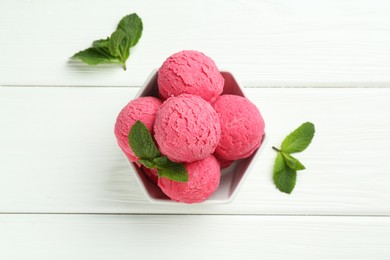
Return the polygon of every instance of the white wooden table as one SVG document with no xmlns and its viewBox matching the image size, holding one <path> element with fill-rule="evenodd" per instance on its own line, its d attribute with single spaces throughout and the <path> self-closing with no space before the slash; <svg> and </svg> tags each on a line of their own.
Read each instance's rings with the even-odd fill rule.
<svg viewBox="0 0 390 260">
<path fill-rule="evenodd" d="M 145 0 L 125 1 L 2 0 L 0 11 L 0 259 L 287 259 L 390 259 L 390 2 L 386 0 L 335 1 L 286 0 L 272 1 L 182 1 L 178 0 L 156 1 Z M 221 69 L 232 71 L 245 88 L 246 95 L 262 110 L 269 139 L 262 153 L 234 201 L 223 205 L 156 205 L 147 201 L 116 143 L 113 128 L 117 113 L 134 96 L 153 69 L 160 66 L 167 56 L 184 49 L 199 50 L 212 57 Z M 136 11 L 144 22 L 143 36 L 127 62 L 127 72 L 115 66 L 90 67 L 68 61 L 68 57 L 79 50 L 89 47 L 92 41 L 109 36 L 122 16 Z M 280 144 L 285 135 L 305 121 L 312 121 L 316 126 L 316 135 L 310 147 L 298 156 L 308 169 L 298 174 L 297 187 L 290 196 L 279 192 L 272 183 L 272 168 L 276 154 L 270 147 Z"/>
</svg>

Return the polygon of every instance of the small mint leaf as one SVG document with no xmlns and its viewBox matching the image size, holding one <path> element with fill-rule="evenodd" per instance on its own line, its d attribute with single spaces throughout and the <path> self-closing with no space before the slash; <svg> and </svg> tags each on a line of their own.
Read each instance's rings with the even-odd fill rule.
<svg viewBox="0 0 390 260">
<path fill-rule="evenodd" d="M 141 18 L 135 13 L 133 13 L 122 18 L 117 27 L 117 30 L 120 29 L 124 31 L 127 36 L 128 36 L 130 41 L 130 45 L 128 46 L 132 47 L 136 45 L 142 35 L 143 25 Z"/>
<path fill-rule="evenodd" d="M 169 159 L 165 156 L 160 156 L 162 157 L 158 157 L 153 160 L 153 161 L 157 166 L 162 167 L 163 167 L 168 163 Z"/>
<path fill-rule="evenodd" d="M 283 157 L 286 164 L 291 168 L 297 171 L 300 170 L 304 170 L 305 168 L 305 167 L 300 161 L 289 154 L 282 152 Z"/>
<path fill-rule="evenodd" d="M 304 123 L 295 130 L 288 135 L 283 141 L 281 145 L 281 150 L 286 153 L 292 153 L 301 152 L 306 149 L 311 142 L 314 136 L 315 130 L 314 124 L 313 124 L 309 122 L 305 122 L 307 123 Z"/>
<path fill-rule="evenodd" d="M 138 162 L 140 163 L 144 166 L 150 169 L 154 169 L 156 166 L 156 164 L 154 162 L 147 159 L 139 159 Z"/>
<path fill-rule="evenodd" d="M 187 182 L 188 180 L 188 174 L 184 164 L 172 162 L 173 161 L 169 161 L 162 167 L 158 165 L 157 166 L 157 171 L 159 176 L 161 177 L 165 177 L 171 180 L 179 182 Z"/>
<path fill-rule="evenodd" d="M 149 131 L 145 125 L 139 120 L 131 127 L 128 137 L 129 143 L 131 148 L 136 156 L 140 158 L 138 162 L 142 164 L 148 168 L 157 168 L 158 175 L 161 177 L 163 176 L 174 181 L 183 182 L 188 182 L 188 174 L 184 164 L 170 161 L 166 156 L 160 156 L 160 153 L 155 144 Z"/>
<path fill-rule="evenodd" d="M 104 48 L 100 48 L 92 47 L 89 48 L 84 50 L 77 53 L 72 56 L 72 58 L 81 60 L 82 61 L 90 65 L 95 65 L 105 63 L 119 63 L 119 59 L 113 56 Z"/>
<path fill-rule="evenodd" d="M 170 160 L 165 156 L 161 156 L 161 157 L 156 158 L 152 161 L 156 164 L 158 174 L 161 178 L 163 176 L 171 180 L 181 182 L 187 182 L 188 180 L 188 174 L 184 164 L 180 163 L 177 163 Z"/>
<path fill-rule="evenodd" d="M 141 159 L 145 159 L 151 161 L 156 158 L 160 156 L 160 153 L 156 146 L 150 133 L 146 126 L 139 120 L 131 127 L 128 137 L 129 144 L 135 155 Z"/>
<path fill-rule="evenodd" d="M 296 171 L 288 166 L 289 165 L 286 165 L 282 155 L 281 152 L 278 152 L 277 155 L 275 162 L 273 173 L 273 179 L 276 186 L 280 191 L 286 193 L 290 194 L 293 190 L 295 186 L 296 182 Z"/>
<path fill-rule="evenodd" d="M 112 33 L 110 39 L 109 37 L 108 45 L 108 49 L 111 55 L 118 57 L 122 60 L 122 53 L 123 51 L 121 49 L 122 41 L 125 41 L 126 35 L 122 30 L 116 30 L 116 31 Z"/>
<path fill-rule="evenodd" d="M 102 39 L 94 41 L 92 45 L 93 47 L 98 48 L 105 48 L 109 49 L 108 48 L 109 37 L 105 38 L 107 39 Z"/>
</svg>

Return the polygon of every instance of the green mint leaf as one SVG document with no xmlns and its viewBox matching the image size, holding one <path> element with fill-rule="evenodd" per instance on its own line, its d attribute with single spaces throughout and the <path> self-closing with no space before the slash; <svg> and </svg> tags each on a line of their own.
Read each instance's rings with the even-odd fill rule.
<svg viewBox="0 0 390 260">
<path fill-rule="evenodd" d="M 126 61 L 130 55 L 130 48 L 136 45 L 142 35 L 143 25 L 142 21 L 137 14 L 133 13 L 122 18 L 117 27 L 116 31 L 112 32 L 111 37 L 94 41 L 91 48 L 78 52 L 72 58 L 78 59 L 90 65 L 94 65 L 104 63 L 121 63 L 124 70 L 126 70 Z"/>
<path fill-rule="evenodd" d="M 144 166 L 150 169 L 154 169 L 156 166 L 156 165 L 153 161 L 146 159 L 139 159 L 138 162 L 142 164 Z"/>
<path fill-rule="evenodd" d="M 168 164 L 169 160 L 166 156 L 160 156 L 162 157 L 158 157 L 153 160 L 153 162 L 157 165 L 155 166 L 161 167 L 159 168 L 166 166 L 164 165 Z"/>
<path fill-rule="evenodd" d="M 129 144 L 135 155 L 141 159 L 152 161 L 156 158 L 160 156 L 160 153 L 156 146 L 150 133 L 146 126 L 139 120 L 131 127 L 128 137 Z"/>
<path fill-rule="evenodd" d="M 90 65 L 95 65 L 105 63 L 117 63 L 119 62 L 118 58 L 117 58 L 113 56 L 104 48 L 91 47 L 87 49 L 86 49 L 75 54 L 72 58 L 81 60 L 82 61 Z"/>
<path fill-rule="evenodd" d="M 130 43 L 130 47 L 131 47 L 135 46 L 138 42 L 142 34 L 143 28 L 143 24 L 141 18 L 135 13 L 133 13 L 122 18 L 118 25 L 117 30 L 123 30 L 128 37 L 129 37 Z"/>
<path fill-rule="evenodd" d="M 118 57 L 121 59 L 122 59 L 121 54 L 122 54 L 122 50 L 120 48 L 122 44 L 122 40 L 123 42 L 126 37 L 126 33 L 121 30 L 116 30 L 116 31 L 112 33 L 110 39 L 109 37 L 108 45 L 108 49 L 111 55 Z"/>
<path fill-rule="evenodd" d="M 93 47 L 100 48 L 104 48 L 108 49 L 108 47 L 109 37 L 105 38 L 107 39 L 102 39 L 94 41 L 92 45 Z"/>
<path fill-rule="evenodd" d="M 304 170 L 305 168 L 305 166 L 297 159 L 289 154 L 282 152 L 283 157 L 286 164 L 291 168 L 297 171 L 300 170 Z"/>
<path fill-rule="evenodd" d="M 275 162 L 273 173 L 273 179 L 276 186 L 280 191 L 286 193 L 290 194 L 293 190 L 295 186 L 296 182 L 296 171 L 288 166 L 283 158 L 282 152 L 278 152 L 277 155 Z"/>
<path fill-rule="evenodd" d="M 119 48 L 121 52 L 121 61 L 123 69 L 126 70 L 126 61 L 130 55 L 130 41 L 128 37 L 125 37 L 120 46 L 119 47 Z"/>
<path fill-rule="evenodd" d="M 119 58 L 124 69 L 126 70 L 126 61 L 130 54 L 130 40 L 129 38 L 123 30 L 119 29 L 117 29 L 111 36 L 109 39 L 108 46 L 109 52 L 114 56 L 119 57 Z"/>
<path fill-rule="evenodd" d="M 281 150 L 286 153 L 292 153 L 301 152 L 306 149 L 311 142 L 314 136 L 315 131 L 314 124 L 310 123 L 311 122 L 307 122 L 305 123 L 304 123 L 295 130 L 288 135 L 283 141 L 281 145 Z"/>
<path fill-rule="evenodd" d="M 157 160 L 156 164 L 157 168 L 157 172 L 160 177 L 165 177 L 171 180 L 179 182 L 187 182 L 188 180 L 188 174 L 184 164 L 180 163 L 173 162 L 168 159 L 166 159 L 162 157 L 161 160 Z"/>
<path fill-rule="evenodd" d="M 170 161 L 166 156 L 161 156 L 159 151 L 155 144 L 151 135 L 149 131 L 145 125 L 139 120 L 131 127 L 128 137 L 129 144 L 135 155 L 140 158 L 138 162 L 148 168 L 157 168 L 158 175 L 161 177 L 163 176 L 174 181 L 183 182 L 188 182 L 188 174 L 184 164 Z"/>
</svg>

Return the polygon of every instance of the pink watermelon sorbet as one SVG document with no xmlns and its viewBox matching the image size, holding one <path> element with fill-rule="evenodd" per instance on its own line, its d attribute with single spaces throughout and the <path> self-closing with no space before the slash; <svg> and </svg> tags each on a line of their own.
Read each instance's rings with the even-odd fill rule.
<svg viewBox="0 0 390 260">
<path fill-rule="evenodd" d="M 221 126 L 221 138 L 216 148 L 215 153 L 218 158 L 232 161 L 249 157 L 261 144 L 262 138 L 264 134 L 265 123 L 261 114 L 257 107 L 245 97 L 234 95 L 221 95 L 216 101 L 213 106 L 219 117 Z"/>
<path fill-rule="evenodd" d="M 221 128 L 218 116 L 216 112 L 211 105 L 199 96 L 188 94 L 181 94 L 181 95 L 167 99 L 159 109 L 156 114 L 156 118 L 154 128 L 154 136 L 159 148 L 160 152 L 165 155 L 171 160 L 177 162 L 192 162 L 206 158 L 213 153 L 220 140 L 221 132 Z"/>
<path fill-rule="evenodd" d="M 147 127 L 151 134 L 153 133 L 153 126 L 155 121 L 157 109 L 161 106 L 162 102 L 158 99 L 154 97 L 141 97 L 136 99 L 129 102 L 120 112 L 117 117 L 115 125 L 114 131 L 118 144 L 127 157 L 130 161 L 135 162 L 139 160 L 135 155 L 130 146 L 128 140 L 128 135 L 131 128 L 138 119 Z"/>
<path fill-rule="evenodd" d="M 172 96 L 177 96 L 184 93 L 198 95 L 207 101 L 214 102 L 218 96 L 222 93 L 224 85 L 224 79 L 222 76 L 213 60 L 201 52 L 190 50 L 185 50 L 174 54 L 167 58 L 159 69 L 158 72 L 158 81 L 159 95 L 164 100 Z"/>
<path fill-rule="evenodd" d="M 211 196 L 217 189 L 220 181 L 221 173 L 219 163 L 213 155 L 209 155 L 205 159 L 185 164 L 188 175 L 188 182 L 178 182 L 170 180 L 164 177 L 158 178 L 158 185 L 164 193 L 174 201 L 181 202 L 189 204 L 202 202 Z"/>
</svg>

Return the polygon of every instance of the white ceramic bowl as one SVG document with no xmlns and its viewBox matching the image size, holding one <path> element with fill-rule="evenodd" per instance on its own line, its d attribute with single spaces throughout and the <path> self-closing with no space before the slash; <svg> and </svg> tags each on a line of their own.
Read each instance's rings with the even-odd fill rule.
<svg viewBox="0 0 390 260">
<path fill-rule="evenodd" d="M 237 160 L 228 167 L 223 169 L 219 186 L 215 193 L 201 204 L 226 203 L 231 202 L 237 193 L 245 178 L 251 170 L 266 141 L 266 136 L 264 134 L 260 148 L 255 151 L 251 156 L 245 159 Z M 139 167 L 135 163 L 128 161 L 135 174 L 136 177 L 144 193 L 151 203 L 157 203 L 167 204 L 171 203 L 178 203 L 168 198 L 160 189 L 156 184 L 152 183 Z M 222 94 L 232 94 L 241 96 L 245 96 L 243 90 L 232 74 L 226 71 L 220 71 L 225 80 L 224 90 Z M 157 70 L 154 70 L 138 93 L 135 97 L 136 98 L 143 96 L 153 96 L 158 97 L 157 78 Z"/>
</svg>

